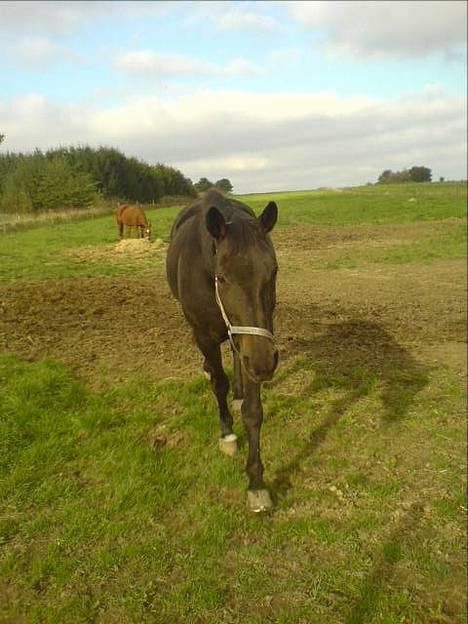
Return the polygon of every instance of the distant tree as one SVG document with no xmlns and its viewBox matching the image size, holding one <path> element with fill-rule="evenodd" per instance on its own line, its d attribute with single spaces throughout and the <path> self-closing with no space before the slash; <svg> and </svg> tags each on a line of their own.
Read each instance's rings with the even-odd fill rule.
<svg viewBox="0 0 468 624">
<path fill-rule="evenodd" d="M 404 169 L 401 171 L 394 172 L 390 170 L 384 170 L 378 179 L 378 183 L 383 184 L 418 182 L 430 182 L 432 175 L 431 170 L 425 167 L 417 167 L 415 166 L 410 169 Z"/>
<path fill-rule="evenodd" d="M 195 190 L 198 192 L 203 192 L 214 186 L 214 184 L 209 180 L 205 177 L 202 177 L 194 186 Z"/>
<path fill-rule="evenodd" d="M 441 176 L 439 179 L 440 184 L 441 183 L 445 182 L 445 177 Z"/>
<path fill-rule="evenodd" d="M 378 183 L 384 184 L 389 183 L 390 179 L 394 175 L 392 171 L 390 170 L 384 170 L 378 179 Z"/>
<path fill-rule="evenodd" d="M 423 166 L 413 166 L 409 171 L 411 177 L 411 181 L 418 182 L 431 182 L 432 174 L 431 169 Z"/>
<path fill-rule="evenodd" d="M 5 138 L 5 135 L 4 134 L 0 134 L 0 144 L 2 143 Z"/>
<path fill-rule="evenodd" d="M 219 180 L 215 183 L 215 187 L 222 191 L 222 192 L 227 193 L 231 192 L 233 189 L 233 187 L 229 179 L 225 178 Z"/>
</svg>

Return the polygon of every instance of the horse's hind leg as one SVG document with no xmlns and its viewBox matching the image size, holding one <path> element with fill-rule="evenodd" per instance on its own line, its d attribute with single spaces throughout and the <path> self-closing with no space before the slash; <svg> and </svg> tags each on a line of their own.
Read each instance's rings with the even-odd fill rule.
<svg viewBox="0 0 468 624">
<path fill-rule="evenodd" d="M 229 381 L 224 371 L 222 364 L 220 345 L 204 336 L 194 333 L 195 341 L 205 357 L 203 368 L 209 376 L 212 388 L 217 400 L 219 410 L 220 426 L 221 432 L 220 447 L 222 451 L 229 455 L 233 455 L 237 449 L 236 437 L 232 430 L 233 424 L 233 420 L 228 408 L 227 401 L 227 396 L 229 389 Z"/>
<path fill-rule="evenodd" d="M 234 411 L 240 413 L 244 394 L 243 393 L 242 369 L 239 354 L 235 349 L 232 349 L 233 359 L 233 385 L 232 383 L 233 396 L 232 407 Z"/>
</svg>

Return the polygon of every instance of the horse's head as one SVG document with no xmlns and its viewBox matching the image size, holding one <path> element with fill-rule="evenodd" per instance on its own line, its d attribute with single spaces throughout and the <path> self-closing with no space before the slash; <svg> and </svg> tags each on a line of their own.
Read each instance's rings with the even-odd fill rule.
<svg viewBox="0 0 468 624">
<path fill-rule="evenodd" d="M 275 305 L 277 264 L 274 249 L 268 234 L 273 228 L 277 219 L 277 205 L 271 201 L 260 216 L 256 219 L 246 214 L 237 216 L 232 222 L 226 221 L 221 211 L 214 207 L 209 208 L 206 218 L 206 227 L 215 241 L 215 273 L 218 284 L 218 294 L 231 325 L 236 326 L 261 328 L 273 333 L 273 313 Z M 234 334 L 233 339 L 240 354 L 244 369 L 252 380 L 259 382 L 271 379 L 277 366 L 278 356 L 273 340 L 264 335 L 258 335 L 254 334 Z"/>
</svg>

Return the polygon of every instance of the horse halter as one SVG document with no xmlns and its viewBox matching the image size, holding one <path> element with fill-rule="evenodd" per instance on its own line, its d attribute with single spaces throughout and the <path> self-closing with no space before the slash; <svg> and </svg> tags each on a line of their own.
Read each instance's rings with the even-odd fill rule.
<svg viewBox="0 0 468 624">
<path fill-rule="evenodd" d="M 255 335 L 264 337 L 274 342 L 274 335 L 268 330 L 263 328 L 250 326 L 233 326 L 230 322 L 223 305 L 219 294 L 218 281 L 218 277 L 215 275 L 215 296 L 217 304 L 220 309 L 222 316 L 227 328 L 229 339 L 233 348 L 238 351 L 233 339 L 233 334 L 251 335 Z"/>
</svg>

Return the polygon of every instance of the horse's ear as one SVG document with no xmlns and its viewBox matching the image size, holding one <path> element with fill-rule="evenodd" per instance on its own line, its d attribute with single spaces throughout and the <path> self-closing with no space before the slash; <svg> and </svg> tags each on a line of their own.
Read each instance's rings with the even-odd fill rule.
<svg viewBox="0 0 468 624">
<path fill-rule="evenodd" d="M 214 205 L 208 211 L 206 217 L 206 225 L 208 230 L 212 237 L 218 241 L 224 239 L 227 233 L 227 225 L 223 215 Z"/>
<path fill-rule="evenodd" d="M 278 210 L 277 206 L 275 202 L 269 202 L 262 213 L 259 218 L 260 223 L 265 233 L 271 232 L 276 223 L 278 214 Z"/>
</svg>

